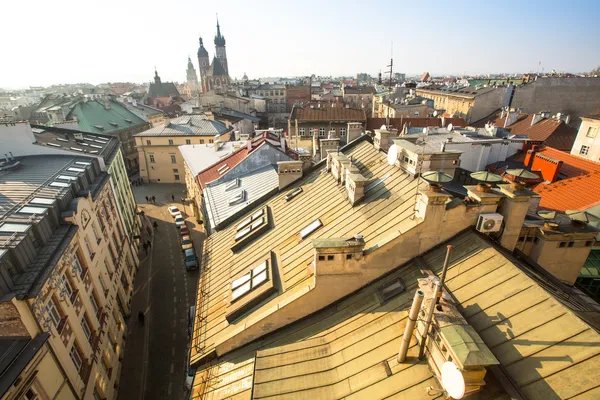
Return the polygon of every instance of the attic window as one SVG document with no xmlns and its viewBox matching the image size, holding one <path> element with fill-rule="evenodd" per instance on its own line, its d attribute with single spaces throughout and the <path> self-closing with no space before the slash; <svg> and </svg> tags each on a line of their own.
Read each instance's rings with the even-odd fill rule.
<svg viewBox="0 0 600 400">
<path fill-rule="evenodd" d="M 61 146 L 57 144 L 53 143 L 47 143 L 48 146 L 56 147 L 60 148 Z"/>
<path fill-rule="evenodd" d="M 286 193 L 285 200 L 288 201 L 289 201 L 298 195 L 303 192 L 303 191 L 302 187 L 299 187 L 291 191 L 287 194 Z"/>
<path fill-rule="evenodd" d="M 118 124 L 116 122 L 112 121 L 110 121 L 109 124 L 114 127 L 118 127 Z"/>
<path fill-rule="evenodd" d="M 71 167 L 67 168 L 67 171 L 76 172 L 84 172 L 85 170 L 81 168 Z"/>
<path fill-rule="evenodd" d="M 236 188 L 240 186 L 240 180 L 236 178 L 237 179 L 235 179 L 227 184 L 225 188 L 226 191 L 229 190 Z"/>
<path fill-rule="evenodd" d="M 76 151 L 83 152 L 83 149 L 74 147 L 70 147 L 70 149 Z"/>
<path fill-rule="evenodd" d="M 93 124 L 94 128 L 101 130 L 104 130 L 104 127 L 101 125 L 94 125 Z"/>
<path fill-rule="evenodd" d="M 385 285 L 379 289 L 379 294 L 383 302 L 386 302 L 397 296 L 399 294 L 405 292 L 405 286 L 402 280 L 399 278 Z"/>
<path fill-rule="evenodd" d="M 129 123 L 133 123 L 133 121 L 129 119 L 125 119 L 125 121 Z"/>
<path fill-rule="evenodd" d="M 241 190 L 241 191 L 234 195 L 230 197 L 228 201 L 229 205 L 235 205 L 240 203 L 244 201 L 246 192 L 244 191 L 246 190 Z"/>
<path fill-rule="evenodd" d="M 305 238 L 316 230 L 322 226 L 322 221 L 321 223 L 320 219 L 316 219 L 311 223 L 300 231 L 301 240 Z"/>
<path fill-rule="evenodd" d="M 69 183 L 59 182 L 56 181 L 51 183 L 50 182 L 49 186 L 56 187 L 61 187 L 65 188 L 66 187 L 70 187 L 70 185 Z"/>
<path fill-rule="evenodd" d="M 243 296 L 249 293 L 264 283 L 268 281 L 269 277 L 268 270 L 268 260 L 266 260 L 241 277 L 233 281 L 231 286 L 232 292 L 232 297 L 231 301 L 234 302 Z"/>
</svg>

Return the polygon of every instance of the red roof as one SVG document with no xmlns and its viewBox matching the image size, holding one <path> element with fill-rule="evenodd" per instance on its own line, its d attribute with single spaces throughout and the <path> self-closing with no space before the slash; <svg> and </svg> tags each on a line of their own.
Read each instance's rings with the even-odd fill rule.
<svg viewBox="0 0 600 400">
<path fill-rule="evenodd" d="M 504 128 L 513 134 L 520 135 L 526 135 L 532 140 L 545 141 L 547 145 L 561 150 L 570 151 L 577 135 L 577 130 L 563 121 L 552 118 L 543 119 L 532 126 L 531 123 L 533 118 L 533 114 L 527 114 L 521 113 L 517 118 L 516 122 Z M 506 118 L 501 118 L 498 114 L 489 121 L 496 127 L 504 127 Z"/>
<path fill-rule="evenodd" d="M 551 184 L 540 183 L 532 190 L 541 196 L 540 208 L 564 212 L 567 210 L 580 210 L 588 208 L 598 202 L 600 194 L 600 172 L 594 172 L 589 174 L 559 181 Z"/>
<path fill-rule="evenodd" d="M 410 127 L 442 127 L 441 118 L 432 117 L 420 118 L 406 117 L 408 118 L 390 118 L 390 125 L 398 130 L 402 130 L 404 124 L 409 124 Z M 381 126 L 386 124 L 386 118 L 367 118 L 366 130 L 380 129 Z M 457 127 L 466 127 L 467 125 L 466 121 L 461 118 L 445 118 L 446 127 L 450 123 Z"/>
<path fill-rule="evenodd" d="M 588 174 L 594 172 L 600 172 L 600 163 L 588 160 L 556 149 L 548 146 L 546 146 L 536 151 L 538 154 L 542 154 L 546 156 L 564 162 L 560 169 L 560 175 L 570 178 Z"/>
</svg>

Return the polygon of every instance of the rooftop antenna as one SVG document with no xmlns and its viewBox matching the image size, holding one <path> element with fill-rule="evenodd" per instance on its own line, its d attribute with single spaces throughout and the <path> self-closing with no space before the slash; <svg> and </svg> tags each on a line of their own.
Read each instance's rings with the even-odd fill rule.
<svg viewBox="0 0 600 400">
<path fill-rule="evenodd" d="M 391 96 L 392 91 L 391 88 L 392 84 L 393 62 L 393 43 L 392 41 L 391 48 L 391 55 L 390 64 L 386 66 L 389 67 L 389 71 L 385 72 L 389 72 L 388 89 L 389 94 L 388 95 L 388 105 L 386 119 L 386 127 L 388 127 L 389 129 L 390 123 L 390 116 Z"/>
<path fill-rule="evenodd" d="M 417 154 L 418 158 L 415 172 L 417 175 L 417 184 L 415 192 L 415 196 L 413 208 L 413 214 L 412 219 L 416 218 L 417 205 L 419 193 L 419 189 L 421 178 L 424 155 L 425 146 L 427 139 L 427 128 L 425 127 L 422 132 L 422 137 L 417 140 L 415 144 L 421 146 L 421 155 Z"/>
</svg>

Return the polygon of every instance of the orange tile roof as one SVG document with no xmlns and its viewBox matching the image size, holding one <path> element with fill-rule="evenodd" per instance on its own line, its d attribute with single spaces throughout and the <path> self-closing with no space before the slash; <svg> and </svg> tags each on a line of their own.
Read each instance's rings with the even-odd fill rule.
<svg viewBox="0 0 600 400">
<path fill-rule="evenodd" d="M 600 172 L 594 172 L 587 175 L 579 176 L 563 180 L 550 184 L 539 184 L 532 190 L 541 196 L 540 208 L 559 211 L 563 212 L 567 210 L 579 210 L 588 208 L 598 202 L 600 195 Z"/>
<path fill-rule="evenodd" d="M 366 121 L 366 115 L 364 110 L 351 108 L 339 107 L 335 107 L 325 104 L 321 104 L 321 109 L 315 105 L 313 109 L 308 105 L 303 107 L 295 106 L 292 112 L 291 119 L 292 120 L 298 119 L 299 122 L 318 121 L 344 121 L 353 122 L 351 121 L 361 122 Z"/>
<path fill-rule="evenodd" d="M 197 177 L 198 181 L 203 189 L 207 183 L 212 181 L 220 177 L 222 173 L 232 168 L 241 162 L 249 153 L 247 147 L 244 147 L 236 152 L 232 153 L 217 163 L 198 173 Z M 219 172 L 219 170 L 222 166 L 225 171 Z M 229 168 L 225 168 L 226 165 Z"/>
<path fill-rule="evenodd" d="M 600 163 L 588 160 L 556 149 L 549 146 L 546 146 L 541 149 L 537 150 L 537 154 L 543 154 L 548 157 L 563 161 L 560 171 L 560 174 L 569 178 L 583 175 L 594 172 L 600 172 Z"/>
<path fill-rule="evenodd" d="M 558 149 L 570 151 L 577 135 L 577 130 L 561 121 L 551 118 L 544 119 L 531 126 L 533 115 L 521 113 L 517 118 L 516 122 L 504 128 L 513 134 L 522 135 L 527 135 L 532 140 L 545 141 L 547 145 Z M 492 124 L 497 127 L 504 127 L 505 119 L 500 117 L 496 114 L 496 118 L 491 120 Z"/>
</svg>

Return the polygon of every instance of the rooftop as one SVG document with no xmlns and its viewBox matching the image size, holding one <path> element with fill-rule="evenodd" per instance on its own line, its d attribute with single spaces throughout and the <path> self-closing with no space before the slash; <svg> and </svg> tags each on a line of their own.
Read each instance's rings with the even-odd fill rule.
<svg viewBox="0 0 600 400">
<path fill-rule="evenodd" d="M 45 344 L 49 337 L 49 333 L 42 333 L 32 339 L 28 336 L 24 337 L 18 336 L 6 336 L 0 337 L 0 396 L 4 396 L 6 393 L 17 380 L 28 365 L 38 353 L 42 346 Z"/>
<path fill-rule="evenodd" d="M 217 145 L 219 150 L 215 151 L 215 144 L 203 144 L 183 145 L 178 147 L 184 159 L 186 164 L 194 176 L 216 163 L 217 163 L 223 158 L 231 154 L 235 151 L 235 146 L 243 147 L 247 143 L 244 141 L 240 141 L 236 142 L 221 142 Z"/>
<path fill-rule="evenodd" d="M 148 98 L 164 98 L 174 96 L 179 96 L 180 94 L 177 89 L 174 83 L 170 82 L 163 82 L 160 81 L 156 82 L 150 82 L 148 89 Z"/>
<path fill-rule="evenodd" d="M 127 129 L 147 123 L 144 120 L 134 113 L 128 110 L 125 106 L 118 102 L 113 100 L 107 100 L 108 110 L 104 101 L 98 100 L 90 100 L 88 101 L 80 101 L 72 108 L 66 119 L 72 119 L 76 118 L 80 129 L 85 132 L 93 133 L 106 134 Z"/>
<path fill-rule="evenodd" d="M 464 97 L 472 98 L 495 91 L 498 88 L 494 87 L 480 87 L 474 86 L 458 87 L 452 86 L 432 85 L 422 87 L 418 88 L 417 87 L 417 91 L 425 91 L 435 93 L 439 93 Z"/>
<path fill-rule="evenodd" d="M 442 119 L 433 117 L 419 118 L 407 117 L 405 118 L 390 118 L 390 126 L 401 132 L 405 124 L 409 127 L 442 127 Z M 372 131 L 381 127 L 381 126 L 386 124 L 386 118 L 367 118 L 367 124 L 366 129 Z M 445 118 L 443 123 L 447 126 L 451 124 L 456 127 L 465 127 L 468 125 L 464 119 L 460 118 Z"/>
<path fill-rule="evenodd" d="M 372 86 L 344 86 L 344 87 L 343 91 L 345 95 L 362 94 L 375 94 L 376 92 L 375 88 Z"/>
<path fill-rule="evenodd" d="M 186 115 L 169 120 L 169 124 L 156 126 L 135 135 L 136 137 L 177 136 L 213 136 L 220 135 L 232 130 L 223 123 L 219 121 L 211 120 L 203 115 Z"/>
<path fill-rule="evenodd" d="M 240 348 L 198 369 L 195 377 L 192 399 L 233 397 L 240 399 L 280 397 L 304 399 L 309 398 L 385 398 L 430 399 L 426 391 L 427 386 L 439 387 L 426 362 L 417 362 L 418 347 L 412 342 L 406 362 L 398 364 L 397 355 L 411 301 L 423 268 L 439 274 L 444 260 L 446 246 L 439 246 L 432 251 L 396 269 L 388 275 L 366 286 L 344 299 L 287 327 Z M 561 293 L 560 289 L 549 284 L 540 276 L 506 256 L 488 241 L 477 234 L 467 231 L 449 240 L 454 247 L 445 285 L 460 305 L 459 310 L 501 364 L 501 368 L 492 369 L 487 375 L 481 398 L 492 399 L 510 398 L 502 382 L 525 399 L 595 397 L 599 389 L 597 382 L 589 378 L 600 357 L 600 334 L 576 315 L 585 313 L 598 314 L 581 304 L 576 304 L 566 296 L 556 298 L 550 293 Z M 407 290 L 383 302 L 379 293 L 381 288 L 400 278 Z M 214 271 L 213 282 L 220 282 Z M 283 243 L 286 252 L 293 250 Z"/>
<path fill-rule="evenodd" d="M 344 107 L 333 107 L 327 104 L 321 104 L 321 107 L 315 104 L 310 104 L 303 107 L 301 106 L 295 105 L 290 118 L 292 121 L 296 119 L 300 122 L 320 121 L 343 122 L 353 122 L 351 121 L 361 122 L 366 121 L 366 115 L 364 110 Z"/>
</svg>

